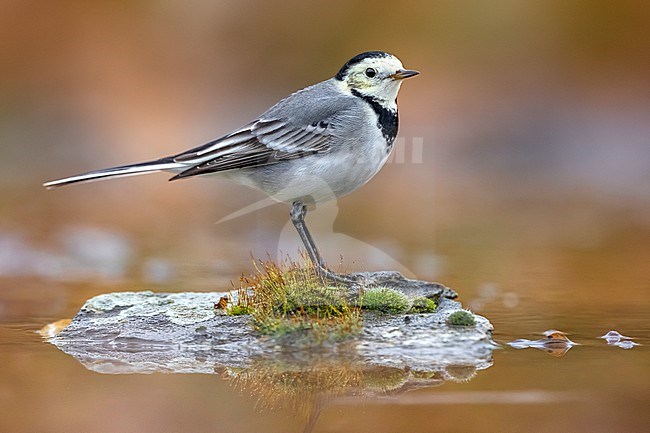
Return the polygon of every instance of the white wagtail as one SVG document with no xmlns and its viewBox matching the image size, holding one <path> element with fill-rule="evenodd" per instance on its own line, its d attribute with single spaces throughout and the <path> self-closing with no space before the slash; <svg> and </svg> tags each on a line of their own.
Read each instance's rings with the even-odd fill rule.
<svg viewBox="0 0 650 433">
<path fill-rule="evenodd" d="M 99 170 L 45 183 L 48 188 L 89 181 L 161 171 L 176 173 L 170 181 L 200 175 L 218 175 L 264 192 L 277 201 L 291 204 L 291 220 L 299 234 L 310 258 L 317 267 L 322 277 L 348 283 L 344 276 L 335 274 L 326 267 L 305 224 L 307 207 L 348 194 L 368 182 L 382 167 L 390 154 L 398 129 L 397 97 L 402 80 L 417 75 L 417 71 L 405 69 L 398 58 L 385 52 L 371 51 L 357 55 L 344 64 L 334 77 L 298 91 L 277 103 L 252 122 L 224 136 L 205 144 L 178 154 L 151 161 Z"/>
</svg>

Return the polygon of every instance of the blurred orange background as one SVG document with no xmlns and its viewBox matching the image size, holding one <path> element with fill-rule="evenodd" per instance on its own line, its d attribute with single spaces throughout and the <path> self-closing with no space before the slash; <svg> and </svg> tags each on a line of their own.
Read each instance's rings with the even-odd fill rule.
<svg viewBox="0 0 650 433">
<path fill-rule="evenodd" d="M 46 191 L 42 182 L 90 170 L 156 158 L 202 144 L 245 124 L 288 93 L 331 76 L 352 56 L 368 49 L 389 51 L 422 75 L 405 83 L 400 94 L 400 137 L 406 160 L 388 164 L 368 185 L 335 204 L 334 213 L 311 212 L 307 222 L 317 227 L 315 237 L 331 264 L 342 254 L 346 268 L 377 269 L 398 265 L 422 278 L 436 279 L 460 291 L 463 302 L 487 316 L 503 308 L 490 293 L 514 293 L 518 306 L 528 302 L 531 308 L 560 299 L 551 314 L 570 314 L 578 307 L 615 315 L 648 310 L 650 271 L 650 3 L 641 1 L 417 1 L 409 2 L 307 1 L 264 2 L 242 1 L 1 1 L 0 11 L 0 321 L 9 322 L 35 317 L 69 318 L 89 295 L 116 289 L 227 290 L 240 274 L 252 272 L 251 258 L 276 252 L 289 208 L 278 204 L 217 225 L 213 223 L 263 198 L 257 193 L 222 180 L 204 179 L 169 183 L 164 173 Z M 422 160 L 412 160 L 413 144 L 422 142 Z M 328 242 L 333 234 L 344 234 L 350 243 Z"/>
<path fill-rule="evenodd" d="M 650 195 L 650 106 L 648 26 L 650 6 L 642 2 L 412 2 L 407 4 L 338 2 L 311 3 L 291 1 L 280 4 L 247 2 L 56 2 L 4 1 L 0 18 L 0 84 L 1 226 L 26 228 L 32 236 L 46 236 L 56 224 L 87 224 L 116 227 L 134 233 L 153 249 L 206 235 L 208 245 L 217 245 L 222 231 L 250 230 L 252 224 L 283 225 L 287 211 L 280 205 L 223 227 L 210 224 L 260 197 L 225 181 L 198 180 L 168 184 L 164 175 L 126 179 L 50 192 L 41 189 L 41 182 L 83 171 L 163 156 L 206 142 L 241 125 L 290 92 L 332 75 L 352 55 L 371 48 L 394 52 L 408 66 L 422 71 L 421 76 L 405 85 L 400 96 L 401 137 L 408 146 L 416 136 L 424 138 L 423 164 L 390 164 L 368 186 L 341 201 L 336 228 L 368 241 L 387 239 L 407 246 L 409 250 L 447 249 L 445 233 L 460 224 L 483 225 L 491 218 L 500 219 L 507 237 L 533 237 L 543 244 L 553 237 L 580 247 L 602 241 L 601 226 L 621 217 L 647 240 Z"/>
</svg>

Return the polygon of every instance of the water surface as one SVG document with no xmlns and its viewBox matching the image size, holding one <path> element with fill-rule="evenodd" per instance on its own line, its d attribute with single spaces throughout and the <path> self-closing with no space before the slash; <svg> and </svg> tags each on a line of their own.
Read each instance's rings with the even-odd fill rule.
<svg viewBox="0 0 650 433">
<path fill-rule="evenodd" d="M 495 327 L 494 340 L 501 346 L 493 352 L 493 365 L 485 370 L 464 372 L 417 389 L 396 392 L 394 371 L 374 379 L 385 384 L 362 397 L 351 395 L 345 384 L 356 378 L 343 357 L 338 364 L 317 365 L 289 375 L 274 376 L 278 366 L 262 366 L 246 380 L 236 380 L 220 371 L 207 375 L 174 374 L 124 375 L 99 374 L 86 369 L 78 361 L 44 342 L 35 331 L 48 322 L 73 316 L 85 299 L 106 291 L 145 288 L 172 290 L 176 282 L 165 283 L 171 274 L 163 270 L 158 283 L 112 274 L 75 281 L 52 277 L 21 275 L 2 279 L 1 301 L 3 318 L 0 334 L 1 389 L 0 394 L 4 415 L 0 423 L 3 431 L 156 431 L 299 432 L 309 430 L 316 432 L 360 432 L 509 431 L 646 432 L 650 421 L 646 408 L 650 402 L 650 322 L 648 318 L 649 299 L 645 282 L 633 279 L 626 283 L 617 275 L 599 281 L 592 277 L 538 270 L 531 276 L 519 276 L 496 283 L 486 283 L 460 293 L 463 302 L 491 320 Z M 566 332 L 577 345 L 559 357 L 534 348 L 516 350 L 506 344 L 515 338 L 542 339 L 542 332 L 552 328 Z M 640 344 L 628 350 L 609 345 L 599 336 L 615 329 Z M 143 265 L 130 258 L 129 268 Z M 577 257 L 586 267 L 590 257 Z M 473 270 L 467 269 L 465 278 L 472 278 Z M 594 262 L 605 260 L 599 255 L 593 255 Z M 193 286 L 191 278 L 182 287 Z M 170 259 L 169 266 L 181 265 Z"/>
</svg>

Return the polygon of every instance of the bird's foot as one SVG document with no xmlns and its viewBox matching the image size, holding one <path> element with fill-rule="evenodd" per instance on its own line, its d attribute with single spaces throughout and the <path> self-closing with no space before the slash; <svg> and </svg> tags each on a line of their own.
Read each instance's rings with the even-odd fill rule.
<svg viewBox="0 0 650 433">
<path fill-rule="evenodd" d="M 359 281 L 354 275 L 348 274 L 344 274 L 336 273 L 329 269 L 323 265 L 319 265 L 317 268 L 318 275 L 319 275 L 325 284 L 329 282 L 343 285 L 349 287 L 353 285 Z"/>
</svg>

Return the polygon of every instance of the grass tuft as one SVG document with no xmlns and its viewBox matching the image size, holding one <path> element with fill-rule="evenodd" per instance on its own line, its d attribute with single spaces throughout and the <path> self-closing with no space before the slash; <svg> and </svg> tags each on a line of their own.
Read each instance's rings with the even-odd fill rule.
<svg viewBox="0 0 650 433">
<path fill-rule="evenodd" d="M 432 299 L 422 298 L 410 299 L 400 291 L 385 287 L 372 288 L 362 291 L 358 299 L 350 299 L 349 289 L 344 286 L 324 284 L 315 267 L 307 259 L 307 266 L 301 266 L 288 259 L 278 264 L 270 260 L 255 262 L 256 273 L 248 277 L 242 277 L 236 296 L 224 297 L 215 305 L 215 309 L 223 309 L 230 316 L 250 315 L 254 329 L 262 334 L 277 337 L 291 336 L 291 342 L 306 343 L 319 343 L 342 340 L 361 331 L 361 311 L 374 311 L 384 314 L 433 313 L 436 309 L 436 304 Z"/>
<path fill-rule="evenodd" d="M 361 327 L 359 308 L 349 304 L 346 298 L 347 288 L 343 287 L 324 285 L 313 266 L 309 262 L 307 267 L 300 267 L 297 263 L 287 260 L 279 265 L 269 260 L 256 262 L 256 275 L 241 278 L 242 286 L 238 291 L 237 301 L 228 310 L 228 315 L 251 314 L 254 328 L 260 333 L 277 337 L 300 334 L 308 341 L 320 342 L 343 339 L 359 331 Z"/>
</svg>

